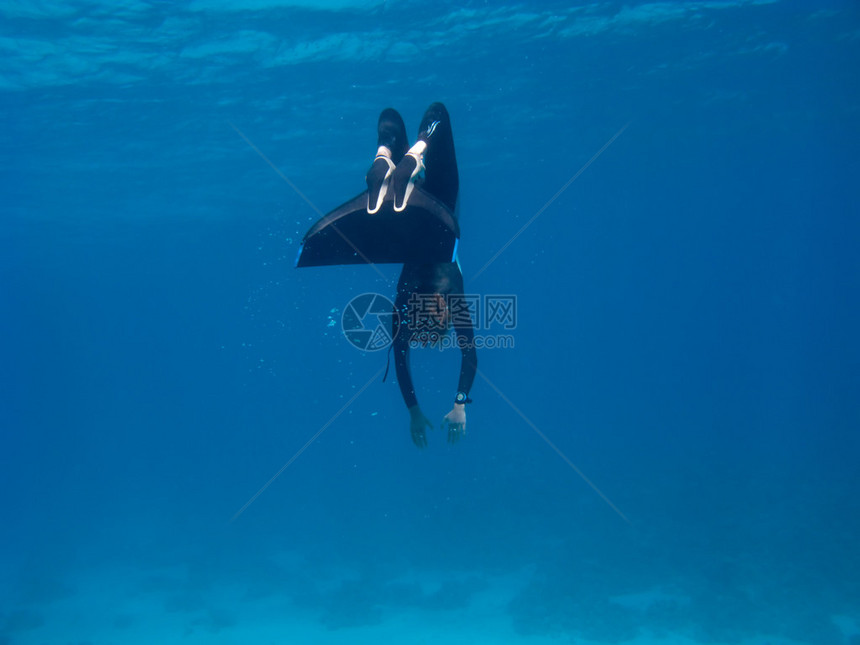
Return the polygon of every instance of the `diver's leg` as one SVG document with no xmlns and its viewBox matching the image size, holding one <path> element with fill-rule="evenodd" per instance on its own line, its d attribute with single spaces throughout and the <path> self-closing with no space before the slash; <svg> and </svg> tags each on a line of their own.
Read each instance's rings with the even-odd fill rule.
<svg viewBox="0 0 860 645">
<path fill-rule="evenodd" d="M 441 201 L 453 211 L 455 211 L 459 185 L 458 172 L 449 115 L 443 104 L 434 102 L 426 111 L 419 130 L 418 140 L 395 169 L 391 181 L 394 193 L 394 207 L 396 211 L 404 210 L 417 178 L 421 171 L 425 171 L 424 189 Z"/>
<path fill-rule="evenodd" d="M 378 122 L 378 150 L 374 161 L 366 176 L 366 180 L 368 187 L 368 212 L 372 214 L 378 211 L 386 195 L 392 174 L 396 165 L 403 158 L 408 148 L 408 140 L 404 123 L 398 112 L 391 108 L 386 108 L 380 115 Z"/>
<path fill-rule="evenodd" d="M 459 189 L 459 177 L 450 118 L 447 110 L 442 103 L 434 103 L 426 111 L 419 130 L 419 139 L 427 140 L 427 148 L 424 155 L 425 175 L 424 189 L 441 201 L 453 212 L 455 208 Z"/>
</svg>

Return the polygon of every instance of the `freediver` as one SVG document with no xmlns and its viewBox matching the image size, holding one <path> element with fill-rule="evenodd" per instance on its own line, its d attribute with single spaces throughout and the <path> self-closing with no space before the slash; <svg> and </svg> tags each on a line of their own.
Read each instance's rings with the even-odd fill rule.
<svg viewBox="0 0 860 645">
<path fill-rule="evenodd" d="M 410 348 L 420 346 L 437 346 L 450 339 L 449 333 L 453 328 L 461 354 L 459 379 L 451 410 L 441 420 L 449 443 L 456 443 L 466 432 L 466 408 L 477 368 L 473 322 L 464 292 L 463 279 L 457 256 L 459 233 L 457 214 L 459 178 L 449 114 L 443 103 L 434 103 L 426 111 L 420 125 L 417 142 L 410 148 L 403 119 L 393 108 L 384 109 L 378 119 L 377 153 L 366 177 L 368 190 L 325 216 L 310 229 L 303 240 L 296 266 L 336 265 L 363 262 L 402 262 L 392 320 L 392 341 L 397 379 L 403 400 L 409 412 L 411 438 L 418 448 L 427 446 L 426 429 L 435 427 L 419 407 L 410 369 Z"/>
<path fill-rule="evenodd" d="M 413 442 L 421 449 L 427 445 L 426 429 L 435 426 L 421 411 L 414 388 L 410 367 L 410 348 L 419 343 L 425 346 L 438 343 L 453 328 L 462 354 L 458 386 L 451 411 L 444 416 L 442 423 L 450 443 L 456 443 L 466 432 L 466 406 L 477 369 L 477 357 L 474 345 L 474 327 L 465 299 L 462 273 L 456 256 L 452 262 L 430 263 L 404 263 L 398 282 L 393 321 L 393 346 L 397 378 L 402 397 L 410 415 L 410 431 Z M 417 142 L 409 149 L 404 121 L 394 109 L 388 108 L 381 113 L 378 123 L 378 148 L 376 157 L 366 177 L 368 188 L 368 212 L 372 213 L 379 209 L 389 190 L 392 194 L 394 211 L 408 213 L 408 200 L 416 185 L 444 204 L 456 218 L 459 178 L 449 114 L 442 103 L 434 103 L 426 111 L 420 125 Z"/>
</svg>

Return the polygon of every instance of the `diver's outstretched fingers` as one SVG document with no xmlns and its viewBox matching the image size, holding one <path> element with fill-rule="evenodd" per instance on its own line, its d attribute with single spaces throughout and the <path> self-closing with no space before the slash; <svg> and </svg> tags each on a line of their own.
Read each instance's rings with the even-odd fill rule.
<svg viewBox="0 0 860 645">
<path fill-rule="evenodd" d="M 427 445 L 426 433 L 422 430 L 418 431 L 412 431 L 411 435 L 413 442 L 419 449 L 424 449 Z"/>
<path fill-rule="evenodd" d="M 426 448 L 427 444 L 426 435 L 422 434 L 417 435 L 413 437 L 415 445 L 420 449 Z"/>
<path fill-rule="evenodd" d="M 457 423 L 450 423 L 448 426 L 448 442 L 452 444 L 456 443 L 465 433 L 465 429 L 463 424 Z"/>
</svg>

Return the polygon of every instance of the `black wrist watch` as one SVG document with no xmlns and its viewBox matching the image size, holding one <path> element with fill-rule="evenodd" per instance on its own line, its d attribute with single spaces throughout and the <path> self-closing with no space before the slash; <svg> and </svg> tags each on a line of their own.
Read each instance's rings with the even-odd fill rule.
<svg viewBox="0 0 860 645">
<path fill-rule="evenodd" d="M 468 403 L 472 403 L 472 401 L 465 392 L 458 391 L 455 397 L 455 404 L 462 404 L 464 405 Z"/>
</svg>

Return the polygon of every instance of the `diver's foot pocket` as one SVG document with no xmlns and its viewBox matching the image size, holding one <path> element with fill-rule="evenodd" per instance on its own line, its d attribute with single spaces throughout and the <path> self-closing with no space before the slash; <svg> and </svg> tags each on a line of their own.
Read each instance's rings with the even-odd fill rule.
<svg viewBox="0 0 860 645">
<path fill-rule="evenodd" d="M 394 170 L 391 180 L 391 187 L 393 191 L 394 211 L 399 212 L 405 210 L 410 196 L 414 189 L 416 181 L 424 169 L 423 155 L 426 149 L 426 142 L 419 140 L 407 153 Z"/>
<path fill-rule="evenodd" d="M 366 176 L 366 181 L 368 188 L 368 199 L 367 210 L 369 214 L 374 214 L 378 212 L 386 196 L 395 166 L 390 156 L 390 152 L 386 148 L 381 146 L 373 163 Z"/>
</svg>

